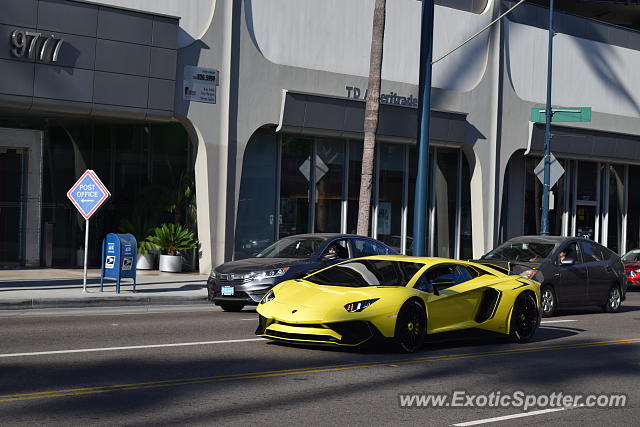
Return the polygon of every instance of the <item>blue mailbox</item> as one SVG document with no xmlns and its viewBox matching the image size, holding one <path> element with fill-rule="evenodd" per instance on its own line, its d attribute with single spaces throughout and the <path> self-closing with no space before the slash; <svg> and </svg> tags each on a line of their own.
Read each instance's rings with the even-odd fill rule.
<svg viewBox="0 0 640 427">
<path fill-rule="evenodd" d="M 122 234 L 110 233 L 103 239 L 102 248 L 101 277 L 100 286 L 100 291 L 103 292 L 104 277 L 116 279 L 116 293 L 120 293 L 120 282 L 122 278 L 129 278 L 133 279 L 133 290 L 135 293 L 136 284 L 137 241 L 132 234 Z"/>
</svg>

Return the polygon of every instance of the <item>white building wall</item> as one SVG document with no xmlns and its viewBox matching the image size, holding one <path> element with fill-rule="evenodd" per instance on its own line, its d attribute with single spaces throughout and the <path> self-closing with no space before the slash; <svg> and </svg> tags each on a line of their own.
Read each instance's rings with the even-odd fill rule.
<svg viewBox="0 0 640 427">
<path fill-rule="evenodd" d="M 247 0 L 248 24 L 258 49 L 270 61 L 275 64 L 364 77 L 368 76 L 374 0 Z M 419 61 L 421 2 L 414 0 L 394 0 L 387 2 L 387 10 L 382 78 L 389 81 L 418 85 Z M 484 73 L 487 61 L 489 32 L 485 32 L 462 50 L 456 52 L 437 64 L 433 71 L 433 86 L 439 88 L 467 91 L 475 87 Z M 485 12 L 478 14 L 440 6 L 435 6 L 434 25 L 434 59 L 457 46 L 491 21 L 493 0 L 489 0 Z"/>
<path fill-rule="evenodd" d="M 632 117 L 640 117 L 640 87 L 637 82 L 640 65 L 640 51 L 616 46 L 558 33 L 554 39 L 552 104 L 562 106 L 589 106 L 596 112 Z M 509 75 L 516 94 L 521 100 L 544 104 L 546 100 L 546 84 L 548 31 L 539 28 L 507 21 L 507 26 Z"/>
</svg>

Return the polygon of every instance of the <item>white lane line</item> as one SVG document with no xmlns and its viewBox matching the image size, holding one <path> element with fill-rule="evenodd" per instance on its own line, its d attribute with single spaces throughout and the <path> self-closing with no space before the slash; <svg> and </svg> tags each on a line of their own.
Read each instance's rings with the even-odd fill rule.
<svg viewBox="0 0 640 427">
<path fill-rule="evenodd" d="M 547 409 L 527 412 L 509 415 L 491 418 L 460 423 L 454 424 L 452 426 L 460 427 L 467 426 L 471 426 L 480 424 L 489 423 L 507 420 L 550 413 L 555 412 L 578 408 L 579 406 L 574 407 L 566 407 Z"/>
<path fill-rule="evenodd" d="M 67 350 L 45 351 L 40 352 L 16 353 L 0 354 L 0 358 L 18 357 L 27 356 L 36 356 L 58 354 L 93 352 L 107 351 L 128 350 L 154 348 L 189 346 L 219 344 L 249 342 L 265 340 L 264 338 L 253 338 L 251 339 L 240 339 L 230 340 L 212 341 L 196 342 L 182 343 L 162 344 L 150 345 L 130 346 L 99 348 L 75 349 Z"/>
<path fill-rule="evenodd" d="M 245 318 L 240 320 L 244 321 L 255 321 L 259 319 L 256 318 Z"/>
<path fill-rule="evenodd" d="M 569 322 L 574 322 L 578 320 L 567 319 L 563 319 L 561 320 L 551 320 L 541 321 L 541 324 L 560 323 Z"/>
</svg>

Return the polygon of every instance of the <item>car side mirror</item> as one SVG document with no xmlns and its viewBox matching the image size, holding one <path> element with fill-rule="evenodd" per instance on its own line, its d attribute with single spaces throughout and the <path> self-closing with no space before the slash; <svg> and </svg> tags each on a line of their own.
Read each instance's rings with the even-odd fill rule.
<svg viewBox="0 0 640 427">
<path fill-rule="evenodd" d="M 566 258 L 560 261 L 560 263 L 561 266 L 570 266 L 575 264 L 575 263 L 574 259 L 570 258 Z"/>
<path fill-rule="evenodd" d="M 321 261 L 325 262 L 337 260 L 338 259 L 338 255 L 334 253 L 329 253 L 327 254 L 326 254 L 321 257 Z"/>
</svg>

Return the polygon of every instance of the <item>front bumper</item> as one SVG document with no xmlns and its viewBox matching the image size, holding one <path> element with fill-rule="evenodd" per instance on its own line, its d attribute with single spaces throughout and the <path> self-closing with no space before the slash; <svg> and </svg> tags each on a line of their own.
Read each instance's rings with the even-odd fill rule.
<svg viewBox="0 0 640 427">
<path fill-rule="evenodd" d="M 255 281 L 246 282 L 240 281 L 233 282 L 229 281 L 220 281 L 209 277 L 207 284 L 208 294 L 208 299 L 216 305 L 229 304 L 257 305 L 267 291 L 277 284 L 275 280 Z M 232 295 L 223 295 L 222 288 L 224 286 L 233 288 Z"/>
<path fill-rule="evenodd" d="M 329 322 L 325 323 L 295 323 L 287 322 L 277 319 L 268 319 L 259 314 L 259 322 L 255 334 L 259 336 L 279 341 L 301 344 L 326 345 L 332 345 L 353 347 L 361 345 L 372 340 L 377 337 L 381 337 L 380 333 L 371 322 L 363 321 Z"/>
</svg>

